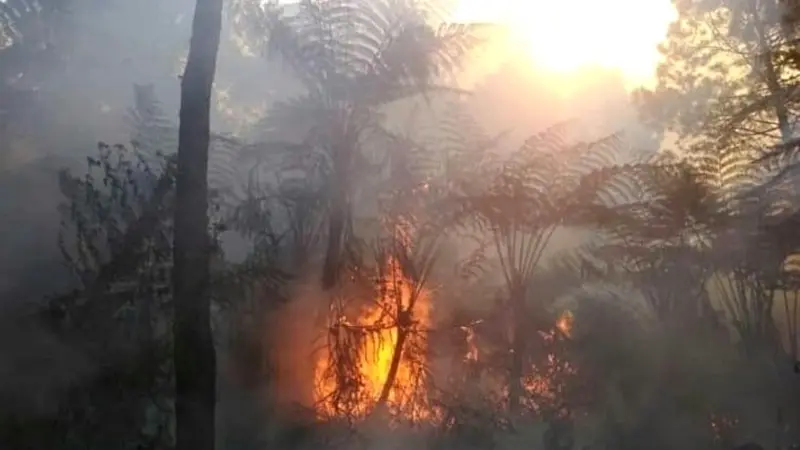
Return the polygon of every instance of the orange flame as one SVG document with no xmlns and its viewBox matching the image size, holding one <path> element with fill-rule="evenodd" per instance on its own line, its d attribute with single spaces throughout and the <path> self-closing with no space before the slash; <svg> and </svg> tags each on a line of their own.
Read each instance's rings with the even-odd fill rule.
<svg viewBox="0 0 800 450">
<path fill-rule="evenodd" d="M 569 311 L 564 311 L 559 317 L 556 322 L 556 328 L 567 337 L 571 337 L 571 333 L 574 319 L 572 313 Z"/>
<path fill-rule="evenodd" d="M 338 321 L 338 325 L 363 336 L 358 342 L 356 369 L 358 382 L 358 402 L 349 408 L 338 405 L 334 394 L 343 387 L 334 377 L 329 376 L 333 365 L 328 348 L 315 363 L 315 390 L 314 397 L 318 414 L 323 417 L 334 417 L 346 415 L 353 417 L 364 417 L 376 407 L 383 396 L 390 411 L 401 414 L 411 419 L 422 418 L 427 415 L 427 409 L 414 395 L 416 389 L 425 383 L 425 373 L 421 367 L 427 348 L 427 342 L 424 330 L 429 326 L 431 309 L 428 292 L 424 289 L 415 289 L 412 283 L 404 277 L 397 259 L 389 258 L 386 267 L 388 274 L 381 282 L 380 295 L 350 323 L 343 319 Z M 399 362 L 391 386 L 387 386 L 401 333 L 406 335 L 400 349 Z M 404 322 L 403 316 L 411 318 Z"/>
<path fill-rule="evenodd" d="M 535 410 L 541 410 L 541 402 L 552 403 L 558 398 L 559 366 L 563 374 L 574 373 L 574 368 L 567 362 L 560 359 L 558 355 L 552 353 L 547 355 L 547 361 L 539 367 L 534 367 L 532 373 L 525 377 L 523 381 L 524 387 L 532 401 L 528 401 L 528 406 Z M 564 311 L 557 319 L 551 332 L 543 334 L 544 339 L 551 341 L 556 339 L 558 331 L 567 338 L 571 337 L 574 318 L 570 311 Z"/>
</svg>

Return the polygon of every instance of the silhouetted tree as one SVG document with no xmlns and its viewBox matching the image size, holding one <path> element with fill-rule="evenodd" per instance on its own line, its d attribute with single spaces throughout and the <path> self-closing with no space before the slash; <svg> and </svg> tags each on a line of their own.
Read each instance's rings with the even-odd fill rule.
<svg viewBox="0 0 800 450">
<path fill-rule="evenodd" d="M 676 3 L 679 18 L 671 27 L 662 51 L 665 57 L 658 73 L 658 84 L 654 91 L 642 91 L 639 100 L 646 117 L 654 124 L 677 133 L 686 147 L 704 147 L 724 151 L 760 149 L 777 141 L 786 141 L 792 138 L 797 107 L 796 79 L 791 64 L 779 56 L 790 46 L 792 38 L 782 24 L 783 13 L 782 0 L 766 0 L 733 2 L 692 0 Z"/>
<path fill-rule="evenodd" d="M 211 97 L 221 30 L 223 0 L 198 0 L 195 7 L 189 53 L 181 84 L 181 99 L 176 181 L 175 232 L 173 252 L 174 340 L 176 399 L 176 449 L 181 450 L 215 449 L 216 357 L 211 325 L 210 267 L 211 243 L 209 223 L 208 161 L 209 157 Z"/>
<path fill-rule="evenodd" d="M 509 407 L 514 413 L 518 410 L 523 392 L 524 375 L 527 367 L 526 330 L 545 331 L 548 327 L 541 304 L 527 305 L 527 299 L 536 287 L 531 284 L 555 231 L 565 226 L 590 222 L 588 211 L 593 210 L 603 196 L 606 178 L 603 172 L 597 172 L 602 176 L 592 176 L 592 170 L 609 164 L 618 145 L 616 135 L 593 143 L 571 142 L 566 124 L 547 130 L 530 138 L 508 158 L 482 168 L 479 173 L 461 181 L 453 193 L 453 202 L 456 206 L 456 220 L 474 224 L 490 235 L 500 265 L 508 300 L 508 316 L 512 322 L 509 326 L 511 333 L 509 347 L 511 358 L 509 367 L 508 394 Z"/>
</svg>

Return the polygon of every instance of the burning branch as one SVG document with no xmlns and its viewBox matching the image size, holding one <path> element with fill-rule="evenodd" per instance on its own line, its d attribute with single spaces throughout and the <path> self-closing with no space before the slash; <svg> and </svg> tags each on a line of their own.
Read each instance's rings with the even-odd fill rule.
<svg viewBox="0 0 800 450">
<path fill-rule="evenodd" d="M 415 246 L 409 245 L 410 234 L 392 232 L 387 238 L 380 240 L 376 246 L 376 275 L 372 282 L 372 300 L 355 308 L 353 302 L 339 301 L 332 312 L 336 318 L 329 328 L 326 358 L 322 362 L 323 370 L 318 369 L 318 379 L 324 393 L 317 398 L 325 415 L 363 417 L 375 410 L 391 407 L 394 412 L 412 420 L 427 416 L 425 402 L 418 397 L 418 389 L 427 379 L 424 363 L 427 347 L 427 330 L 430 320 L 430 302 L 428 284 L 435 259 L 436 248 L 419 240 Z"/>
</svg>

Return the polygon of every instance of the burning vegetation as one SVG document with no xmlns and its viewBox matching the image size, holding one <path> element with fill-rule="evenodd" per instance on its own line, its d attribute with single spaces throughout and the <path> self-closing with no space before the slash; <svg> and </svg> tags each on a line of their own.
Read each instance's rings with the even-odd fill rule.
<svg viewBox="0 0 800 450">
<path fill-rule="evenodd" d="M 431 324 L 431 298 L 427 289 L 417 286 L 404 275 L 396 257 L 389 257 L 379 270 L 375 280 L 376 288 L 372 298 L 348 312 L 345 300 L 337 301 L 331 312 L 333 319 L 328 331 L 326 345 L 318 353 L 315 370 L 315 403 L 317 412 L 323 417 L 343 416 L 361 419 L 376 409 L 384 407 L 407 418 L 416 419 L 427 417 L 430 412 L 423 395 L 428 377 L 424 359 L 427 352 L 427 334 Z"/>
<path fill-rule="evenodd" d="M 445 324 L 434 322 L 435 293 L 405 273 L 399 257 L 389 255 L 376 270 L 373 289 L 364 293 L 368 298 L 364 300 L 339 296 L 331 306 L 329 324 L 314 355 L 313 400 L 315 414 L 322 420 L 335 419 L 362 420 L 379 411 L 388 412 L 392 420 L 414 423 L 439 423 L 448 415 L 442 403 L 442 383 L 436 376 L 461 378 L 475 388 L 479 382 L 495 400 L 495 407 L 502 411 L 506 395 L 505 378 L 490 368 L 498 349 L 481 348 L 482 320 L 455 327 L 463 352 L 452 355 L 456 363 L 450 366 L 449 373 L 433 370 L 432 359 L 443 356 L 429 345 Z M 569 338 L 573 317 L 569 311 L 560 314 L 551 329 L 539 333 L 542 345 L 549 348 L 549 352 L 542 362 L 530 366 L 524 381 L 527 408 L 542 412 L 559 401 L 559 387 L 564 381 L 556 379 L 571 374 L 573 369 L 566 361 L 564 355 L 557 355 L 553 345 L 560 339 Z"/>
<path fill-rule="evenodd" d="M 547 450 L 586 448 L 671 450 L 726 449 L 751 438 L 781 450 L 800 440 L 800 303 L 798 174 L 800 147 L 791 126 L 799 103 L 797 23 L 775 23 L 777 1 L 672 1 L 683 10 L 670 32 L 656 90 L 635 94 L 647 125 L 631 134 L 594 135 L 621 118 L 604 107 L 598 123 L 566 122 L 527 137 L 481 129 L 485 118 L 508 129 L 489 98 L 499 86 L 522 100 L 518 74 L 490 76 L 473 97 L 454 84 L 487 27 L 449 23 L 422 0 L 305 0 L 292 2 L 240 0 L 226 10 L 224 76 L 233 78 L 209 84 L 212 74 L 184 78 L 185 95 L 194 80 L 206 81 L 203 93 L 182 96 L 180 126 L 157 103 L 154 86 L 136 86 L 127 145 L 100 144 L 82 172 L 59 171 L 60 207 L 58 248 L 69 270 L 54 288 L 76 290 L 32 303 L 31 326 L 16 331 L 40 351 L 9 352 L 15 363 L 0 368 L 7 407 L 0 422 L 0 448 L 87 449 L 193 447 L 176 434 L 212 445 L 216 423 L 246 415 L 238 402 L 255 402 L 258 446 L 241 444 L 237 427 L 225 427 L 226 448 L 303 448 L 261 441 L 263 428 L 359 431 L 373 424 L 424 429 L 424 436 L 455 441 L 432 449 L 495 448 L 495 436 L 514 439 L 534 428 Z M 92 134 L 61 127 L 82 114 L 28 114 L 47 105 L 71 106 L 69 87 L 119 84 L 80 81 L 76 71 L 90 52 L 51 43 L 100 43 L 116 24 L 87 1 L 64 9 L 54 0 L 0 0 L 0 54 L 11 70 L 0 78 L 0 105 L 0 147 L 34 144 L 45 152 L 94 144 Z M 43 198 L 56 198 L 27 181 L 32 172 L 4 173 L 12 198 L 7 231 L 29 226 L 13 219 Z M 34 259 L 18 288 L 19 272 L 3 278 L 9 299 L 36 299 L 57 262 Z M 95 98 L 106 98 L 101 120 L 116 137 L 119 95 L 111 91 L 90 94 L 77 110 L 95 111 Z M 159 1 L 151 0 L 141 16 L 177 31 L 184 15 L 164 15 Z M 74 351 L 81 370 L 53 359 L 50 332 Z M 283 60 L 245 81 L 260 52 Z M 126 45 L 142 28 L 121 8 Z M 19 234 L 33 241 L 51 241 L 38 226 Z M 35 172 L 48 175 L 63 163 L 45 158 Z M 76 372 L 62 381 L 38 375 L 61 372 L 53 363 Z M 211 33 L 191 42 L 215 42 L 213 27 L 197 26 L 194 33 Z M 667 135 L 678 152 L 650 151 Z M 585 424 L 592 442 L 584 447 L 574 435 Z M 163 50 L 185 48 L 184 29 Z M 151 74 L 175 87 L 160 62 Z M 536 443 L 518 441 L 500 448 L 537 448 Z M 50 415 L 50 399 L 63 391 L 63 401 Z M 36 385 L 30 398 L 17 398 L 32 379 Z M 289 404 L 312 414 L 298 418 L 287 412 Z M 134 52 L 154 61 L 150 43 Z M 366 449 L 347 444 L 304 448 Z M 208 117 L 225 128 L 210 133 Z M 194 412 L 204 421 L 185 427 Z M 19 88 L 40 94 L 18 96 Z"/>
</svg>

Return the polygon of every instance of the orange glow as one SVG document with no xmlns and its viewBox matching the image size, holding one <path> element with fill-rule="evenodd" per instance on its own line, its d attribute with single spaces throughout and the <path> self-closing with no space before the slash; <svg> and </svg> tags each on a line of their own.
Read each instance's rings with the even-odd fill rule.
<svg viewBox="0 0 800 450">
<path fill-rule="evenodd" d="M 599 67 L 619 69 L 629 83 L 638 85 L 650 82 L 659 59 L 657 45 L 665 38 L 669 24 L 677 17 L 671 0 L 500 0 L 460 0 L 454 14 L 455 20 L 466 21 L 497 22 L 508 26 L 515 42 L 514 49 L 509 49 L 513 58 L 520 50 L 530 55 L 536 65 L 548 70 L 564 74 L 574 73 L 587 67 Z"/>
<path fill-rule="evenodd" d="M 546 363 L 532 368 L 532 372 L 524 378 L 523 385 L 529 398 L 525 403 L 531 409 L 537 411 L 541 409 L 542 403 L 553 403 L 558 400 L 559 390 L 560 375 L 574 373 L 575 369 L 567 362 L 563 360 L 557 355 L 552 353 L 547 355 Z M 543 334 L 544 339 L 551 342 L 556 339 L 558 331 L 569 339 L 573 324 L 573 316 L 570 311 L 566 311 L 559 316 L 550 332 Z M 564 410 L 559 412 L 566 413 Z"/>
<path fill-rule="evenodd" d="M 375 299 L 350 317 L 339 317 L 330 328 L 331 342 L 344 339 L 338 351 L 344 348 L 353 350 L 345 357 L 338 355 L 336 347 L 330 343 L 314 360 L 314 397 L 315 410 L 321 419 L 342 418 L 360 420 L 385 406 L 392 420 L 433 421 L 441 419 L 439 410 L 429 402 L 428 378 L 426 364 L 428 345 L 426 332 L 431 324 L 431 300 L 429 291 L 414 286 L 412 281 L 405 278 L 397 259 L 390 257 L 386 262 Z M 560 375 L 574 371 L 567 363 L 551 353 L 541 367 L 532 367 L 523 381 L 527 394 L 525 403 L 533 410 L 539 410 L 542 404 L 553 404 L 560 394 Z M 474 329 L 470 325 L 462 328 L 467 349 L 461 357 L 467 364 L 480 364 L 481 355 Z M 567 312 L 559 317 L 550 331 L 542 334 L 544 340 L 553 342 L 560 335 L 569 337 L 573 319 L 571 313 Z M 497 394 L 502 393 L 506 381 L 489 374 L 489 390 Z M 386 385 L 392 374 L 400 336 L 405 336 L 391 386 Z M 343 338 L 338 333 L 345 334 L 351 338 Z"/>
<path fill-rule="evenodd" d="M 394 381 L 388 391 L 385 405 L 391 412 L 413 420 L 429 417 L 429 410 L 416 393 L 423 392 L 426 379 L 422 364 L 427 348 L 425 330 L 430 324 L 430 305 L 428 293 L 424 290 L 415 290 L 410 282 L 403 277 L 399 264 L 393 257 L 386 264 L 386 275 L 381 284 L 379 297 L 361 312 L 351 324 L 343 317 L 334 325 L 362 335 L 358 345 L 355 377 L 358 381 L 356 401 L 350 405 L 338 404 L 336 392 L 343 388 L 332 373 L 336 370 L 329 353 L 324 352 L 315 363 L 315 401 L 318 413 L 324 417 L 348 416 L 362 419 L 376 408 L 386 387 L 400 334 L 406 333 Z M 404 312 L 410 312 L 410 324 L 403 325 Z"/>
<path fill-rule="evenodd" d="M 570 337 L 573 324 L 573 316 L 570 311 L 566 311 L 562 314 L 561 314 L 556 322 L 556 328 L 567 337 Z"/>
</svg>

